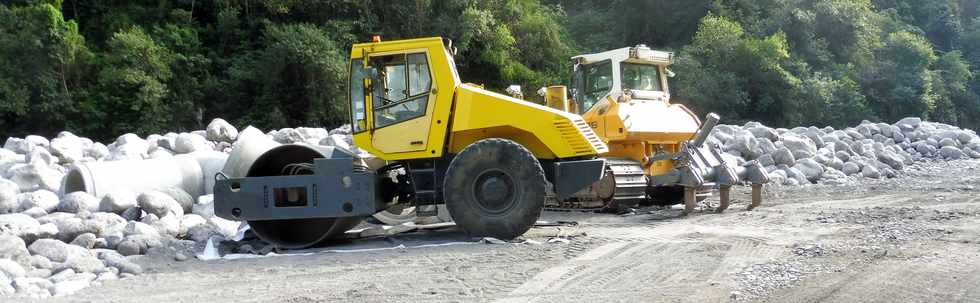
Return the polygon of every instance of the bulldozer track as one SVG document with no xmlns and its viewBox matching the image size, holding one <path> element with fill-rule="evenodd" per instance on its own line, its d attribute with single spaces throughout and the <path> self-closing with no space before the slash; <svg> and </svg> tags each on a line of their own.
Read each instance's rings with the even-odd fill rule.
<svg viewBox="0 0 980 303">
<path fill-rule="evenodd" d="M 545 210 L 550 211 L 575 212 L 577 211 L 588 212 L 598 211 L 619 204 L 627 206 L 633 205 L 647 198 L 647 180 L 642 166 L 639 161 L 616 158 L 606 158 L 606 173 L 613 176 L 612 182 L 614 186 L 612 197 L 602 197 L 600 192 L 607 190 L 596 188 L 607 185 L 600 183 L 609 181 L 601 180 L 592 186 L 581 191 L 574 196 L 572 200 L 566 201 L 557 201 L 551 196 L 546 203 Z"/>
<path fill-rule="evenodd" d="M 615 189 L 613 201 L 618 202 L 633 203 L 647 198 L 646 191 L 647 183 L 643 168 L 640 162 L 635 160 L 612 158 L 606 159 L 607 172 L 612 172 L 615 178 Z"/>
</svg>

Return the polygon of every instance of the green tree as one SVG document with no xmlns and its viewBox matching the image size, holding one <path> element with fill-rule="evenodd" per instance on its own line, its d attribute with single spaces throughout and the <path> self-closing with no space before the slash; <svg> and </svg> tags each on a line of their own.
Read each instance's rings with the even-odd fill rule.
<svg viewBox="0 0 980 303">
<path fill-rule="evenodd" d="M 755 38 L 747 35 L 739 24 L 724 17 L 710 15 L 704 18 L 691 44 L 683 49 L 676 67 L 678 74 L 676 85 L 678 97 L 703 112 L 710 111 L 726 113 L 731 121 L 754 120 L 784 125 L 800 122 L 803 118 L 799 109 L 806 105 L 796 100 L 800 95 L 801 80 L 789 69 L 801 63 L 791 61 L 786 35 L 780 32 L 764 38 Z"/>
<path fill-rule="evenodd" d="M 234 106 L 247 109 L 242 115 L 241 124 L 250 123 L 260 127 L 269 128 L 306 125 L 331 127 L 346 123 L 347 81 L 346 73 L 348 54 L 340 49 L 330 38 L 329 34 L 311 24 L 290 24 L 286 25 L 270 25 L 263 32 L 262 43 L 265 47 L 237 60 L 232 68 L 233 87 L 239 90 L 234 94 L 240 100 Z M 241 93 L 254 94 L 254 99 Z"/>
<path fill-rule="evenodd" d="M 108 43 L 108 50 L 100 59 L 102 68 L 98 75 L 98 93 L 94 95 L 95 100 L 89 100 L 92 111 L 88 113 L 93 120 L 112 123 L 94 123 L 88 124 L 87 130 L 94 132 L 106 132 L 112 134 L 120 134 L 130 132 L 145 134 L 173 129 L 172 115 L 184 115 L 188 113 L 173 111 L 168 101 L 169 90 L 166 84 L 174 76 L 170 67 L 172 55 L 166 47 L 156 42 L 138 26 L 134 26 L 114 34 Z"/>
<path fill-rule="evenodd" d="M 897 32 L 889 35 L 885 40 L 884 45 L 878 53 L 878 61 L 875 71 L 874 79 L 866 89 L 866 93 L 877 113 L 887 121 L 894 121 L 907 116 L 916 116 L 928 118 L 928 113 L 934 108 L 936 96 L 932 86 L 932 74 L 929 68 L 936 59 L 934 52 L 929 42 L 922 36 L 907 32 Z"/>
<path fill-rule="evenodd" d="M 82 86 L 85 81 L 85 63 L 91 57 L 75 21 L 65 21 L 55 1 L 18 6 L 0 5 L 0 101 L 0 127 L 5 133 L 13 135 L 34 132 L 51 134 L 66 127 L 66 120 L 75 110 L 75 100 L 83 96 Z"/>
</svg>

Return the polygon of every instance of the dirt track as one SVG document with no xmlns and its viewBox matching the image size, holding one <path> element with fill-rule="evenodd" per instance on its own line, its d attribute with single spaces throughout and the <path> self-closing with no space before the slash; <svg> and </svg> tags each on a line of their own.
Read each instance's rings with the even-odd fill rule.
<svg viewBox="0 0 980 303">
<path fill-rule="evenodd" d="M 543 242 L 556 235 L 569 236 L 569 243 L 515 244 L 451 244 L 456 241 L 473 242 L 454 229 L 406 234 L 387 239 L 370 239 L 301 253 L 309 255 L 232 260 L 175 262 L 161 257 L 143 257 L 146 274 L 85 289 L 75 295 L 53 301 L 224 302 L 315 302 L 320 301 L 413 302 L 480 301 L 505 302 L 714 302 L 726 301 L 769 302 L 980 302 L 980 161 L 937 162 L 908 170 L 906 176 L 890 180 L 769 190 L 765 206 L 749 213 L 745 211 L 747 191 L 741 188 L 733 207 L 724 214 L 699 213 L 681 218 L 679 209 L 644 209 L 631 216 L 553 212 L 546 213 L 542 219 L 577 221 L 577 226 L 534 228 L 525 238 Z M 408 248 L 352 253 L 332 253 L 329 249 L 392 247 L 400 243 Z M 430 243 L 442 246 L 412 248 Z"/>
</svg>

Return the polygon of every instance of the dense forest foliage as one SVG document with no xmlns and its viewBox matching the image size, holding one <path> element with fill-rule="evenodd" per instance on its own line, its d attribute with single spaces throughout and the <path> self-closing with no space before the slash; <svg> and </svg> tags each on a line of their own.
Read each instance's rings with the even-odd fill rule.
<svg viewBox="0 0 980 303">
<path fill-rule="evenodd" d="M 350 45 L 377 35 L 390 39 L 431 36 L 452 38 L 458 50 L 456 60 L 463 79 L 498 91 L 510 84 L 521 84 L 530 96 L 535 87 L 566 82 L 570 56 L 642 43 L 678 54 L 672 83 L 674 101 L 686 104 L 697 112 L 718 111 L 729 124 L 753 120 L 776 126 L 853 124 L 865 119 L 892 122 L 903 116 L 916 116 L 973 128 L 980 126 L 980 79 L 974 76 L 980 68 L 980 0 L 406 0 L 402 1 L 358 0 L 129 0 L 3 0 L 0 5 L 0 135 L 50 134 L 64 129 L 101 139 L 127 132 L 147 133 L 199 129 L 213 117 L 223 117 L 239 125 L 251 124 L 265 129 L 292 126 L 335 126 L 346 122 L 346 64 Z"/>
</svg>

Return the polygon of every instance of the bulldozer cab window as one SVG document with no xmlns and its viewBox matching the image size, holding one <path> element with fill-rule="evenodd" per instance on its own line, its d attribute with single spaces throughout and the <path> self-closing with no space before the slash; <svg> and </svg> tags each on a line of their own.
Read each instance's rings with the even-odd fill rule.
<svg viewBox="0 0 980 303">
<path fill-rule="evenodd" d="M 650 91 L 662 91 L 661 78 L 660 79 L 659 67 L 656 65 L 628 63 L 625 62 L 621 64 L 622 72 L 622 82 L 623 89 Z"/>
<path fill-rule="evenodd" d="M 612 66 L 611 62 L 607 61 L 582 66 L 583 80 L 583 86 L 581 90 L 581 97 L 575 99 L 580 113 L 588 111 L 592 106 L 609 93 L 613 83 L 612 70 Z"/>
<path fill-rule="evenodd" d="M 372 64 L 378 72 L 374 79 L 373 92 L 374 120 L 375 128 L 381 127 L 419 117 L 425 114 L 432 82 L 431 76 L 425 53 L 414 53 L 375 57 L 371 58 Z"/>
<path fill-rule="evenodd" d="M 350 65 L 350 77 L 349 81 L 350 87 L 350 101 L 349 99 L 352 127 L 354 132 L 358 132 L 366 130 L 367 126 L 366 121 L 366 112 L 364 79 L 369 76 L 363 65 L 360 58 L 351 60 Z"/>
</svg>

